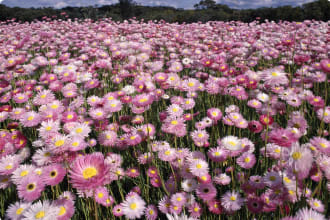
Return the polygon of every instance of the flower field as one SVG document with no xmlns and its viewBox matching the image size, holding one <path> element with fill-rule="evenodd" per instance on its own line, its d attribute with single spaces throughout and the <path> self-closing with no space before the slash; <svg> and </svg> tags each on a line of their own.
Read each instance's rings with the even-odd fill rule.
<svg viewBox="0 0 330 220">
<path fill-rule="evenodd" d="M 273 219 L 320 220 L 329 218 L 330 164 L 330 147 L 329 134 L 330 112 L 329 97 L 330 51 L 329 22 L 310 21 L 298 22 L 216 22 L 181 24 L 158 21 L 143 22 L 135 20 L 116 22 L 110 19 L 92 20 L 46 20 L 29 23 L 10 21 L 0 23 L 0 219 L 149 219 Z"/>
</svg>

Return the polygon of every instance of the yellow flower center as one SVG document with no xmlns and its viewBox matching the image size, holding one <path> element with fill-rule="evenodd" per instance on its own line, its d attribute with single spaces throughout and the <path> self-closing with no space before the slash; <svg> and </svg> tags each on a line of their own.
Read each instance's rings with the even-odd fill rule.
<svg viewBox="0 0 330 220">
<path fill-rule="evenodd" d="M 66 210 L 64 206 L 62 206 L 61 205 L 60 210 L 58 214 L 60 216 L 64 215 L 66 212 Z"/>
<path fill-rule="evenodd" d="M 231 146 L 235 146 L 237 144 L 233 141 L 230 141 L 228 142 Z"/>
<path fill-rule="evenodd" d="M 196 83 L 190 82 L 188 84 L 189 87 L 193 87 L 195 84 Z"/>
<path fill-rule="evenodd" d="M 60 146 L 64 145 L 64 140 L 57 140 L 55 143 L 56 148 L 57 147 L 61 147 Z"/>
<path fill-rule="evenodd" d="M 131 203 L 130 205 L 130 209 L 135 210 L 137 208 L 137 204 L 135 203 Z"/>
<path fill-rule="evenodd" d="M 320 143 L 320 146 L 323 148 L 327 148 L 326 144 L 322 143 Z"/>
<path fill-rule="evenodd" d="M 300 159 L 302 155 L 301 154 L 300 152 L 295 152 L 292 154 L 292 158 L 295 160 L 296 160 Z"/>
<path fill-rule="evenodd" d="M 79 142 L 74 142 L 73 141 L 72 146 L 75 147 L 79 146 Z"/>
<path fill-rule="evenodd" d="M 236 197 L 235 196 L 231 196 L 230 199 L 232 201 L 236 201 Z"/>
<path fill-rule="evenodd" d="M 104 195 L 101 191 L 99 194 L 98 192 L 98 197 L 101 198 L 103 198 Z"/>
<path fill-rule="evenodd" d="M 70 113 L 67 117 L 67 119 L 72 119 L 73 117 L 72 113 L 71 115 Z"/>
<path fill-rule="evenodd" d="M 21 215 L 24 210 L 23 208 L 18 208 L 16 211 L 17 216 L 18 215 Z"/>
<path fill-rule="evenodd" d="M 21 172 L 20 175 L 22 177 L 26 176 L 29 172 L 30 171 L 25 170 Z"/>
<path fill-rule="evenodd" d="M 34 119 L 34 116 L 29 116 L 28 119 L 28 121 L 30 121 Z"/>
<path fill-rule="evenodd" d="M 202 165 L 201 164 L 197 164 L 196 167 L 197 169 L 201 169 L 202 167 Z"/>
<path fill-rule="evenodd" d="M 40 219 L 44 217 L 45 216 L 45 212 L 43 211 L 39 211 L 35 216 L 36 219 Z"/>
<path fill-rule="evenodd" d="M 172 121 L 171 122 L 172 125 L 177 125 L 178 123 L 178 121 L 174 120 Z"/>
<path fill-rule="evenodd" d="M 247 157 L 243 160 L 247 163 L 248 163 L 252 160 L 248 157 Z"/>
<path fill-rule="evenodd" d="M 97 175 L 98 172 L 97 172 L 96 168 L 92 167 L 88 167 L 84 169 L 82 174 L 83 174 L 84 179 L 89 179 Z"/>
<path fill-rule="evenodd" d="M 10 164 L 6 166 L 5 169 L 8 170 L 12 169 L 13 166 Z"/>
<path fill-rule="evenodd" d="M 53 128 L 51 126 L 47 126 L 45 129 L 47 131 L 49 131 Z"/>
</svg>

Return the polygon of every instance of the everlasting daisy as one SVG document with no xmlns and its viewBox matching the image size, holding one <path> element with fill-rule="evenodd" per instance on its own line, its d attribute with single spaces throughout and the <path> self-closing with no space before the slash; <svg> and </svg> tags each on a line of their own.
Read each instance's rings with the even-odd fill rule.
<svg viewBox="0 0 330 220">
<path fill-rule="evenodd" d="M 23 214 L 23 218 L 21 219 L 28 220 L 51 220 L 56 219 L 59 209 L 51 204 L 48 200 L 43 200 L 45 201 L 39 201 L 30 206 Z"/>
<path fill-rule="evenodd" d="M 27 112 L 23 114 L 22 113 L 22 117 L 20 119 L 21 124 L 25 127 L 32 127 L 36 126 L 40 123 L 41 119 L 40 115 L 37 113 L 33 111 L 29 111 L 31 112 Z"/>
<path fill-rule="evenodd" d="M 182 189 L 186 192 L 191 192 L 195 190 L 197 186 L 197 181 L 193 179 L 184 179 L 181 183 L 181 185 Z"/>
<path fill-rule="evenodd" d="M 21 179 L 17 186 L 18 194 L 19 198 L 20 198 L 26 201 L 31 202 L 35 200 L 41 196 L 41 192 L 44 190 L 45 184 L 41 178 L 37 175 L 33 174 L 30 175 L 25 177 Z"/>
<path fill-rule="evenodd" d="M 156 206 L 154 205 L 148 205 L 146 208 L 145 212 L 145 216 L 147 220 L 156 220 L 158 216 L 158 211 Z"/>
<path fill-rule="evenodd" d="M 242 208 L 240 207 L 244 204 L 244 200 L 240 195 L 240 194 L 234 191 L 230 192 L 231 191 L 227 191 L 222 197 L 221 199 L 221 203 L 224 209 L 229 212 L 234 212 L 240 209 Z"/>
<path fill-rule="evenodd" d="M 231 151 L 237 151 L 242 149 L 241 141 L 236 137 L 234 136 L 226 136 L 228 137 L 224 137 L 221 141 L 221 145 L 225 147 L 227 149 Z"/>
<path fill-rule="evenodd" d="M 206 184 L 199 184 L 196 190 L 196 195 L 200 198 L 205 202 L 213 200 L 216 197 L 217 191 L 213 184 L 212 183 L 208 183 Z"/>
<path fill-rule="evenodd" d="M 22 219 L 23 215 L 23 214 L 31 205 L 31 203 L 23 202 L 16 201 L 18 202 L 14 202 L 16 203 L 10 205 L 6 211 L 6 216 L 8 219 L 17 220 Z"/>
<path fill-rule="evenodd" d="M 245 169 L 249 169 L 253 167 L 256 162 L 256 158 L 255 158 L 254 154 L 253 154 L 246 152 L 241 155 L 241 156 L 237 158 L 237 161 L 236 161 L 238 165 Z"/>
<path fill-rule="evenodd" d="M 207 174 L 209 169 L 208 164 L 207 162 L 201 159 L 194 159 L 196 160 L 191 160 L 189 163 L 189 168 L 191 173 L 196 176 L 202 176 Z"/>
<path fill-rule="evenodd" d="M 8 156 L 1 157 L 0 160 L 0 175 L 9 175 L 13 173 L 17 168 L 21 162 L 21 161 L 18 155 L 6 155 Z"/>
<path fill-rule="evenodd" d="M 57 215 L 56 219 L 59 220 L 65 220 L 70 219 L 73 215 L 75 210 L 74 205 L 74 204 L 73 200 L 62 198 L 64 199 L 59 199 L 53 202 L 55 203 L 51 204 L 58 209 Z"/>
<path fill-rule="evenodd" d="M 41 177 L 45 183 L 45 184 L 49 185 L 54 186 L 60 183 L 63 179 L 66 174 L 66 170 L 64 169 L 62 165 L 58 164 L 53 164 L 44 168 L 42 173 L 42 177 Z"/>
<path fill-rule="evenodd" d="M 144 214 L 145 206 L 146 203 L 145 202 L 140 196 L 136 195 L 137 196 L 129 197 L 122 203 L 122 209 L 125 216 L 130 219 L 139 218 Z"/>
<path fill-rule="evenodd" d="M 93 153 L 88 155 L 78 157 L 73 163 L 69 172 L 70 181 L 74 188 L 85 190 L 89 190 L 94 189 L 106 183 L 107 179 L 107 173 L 109 172 L 109 168 L 104 162 L 104 156 L 100 153 Z"/>
<path fill-rule="evenodd" d="M 311 209 L 305 208 L 303 208 L 297 211 L 299 212 L 296 213 L 296 217 L 300 220 L 308 220 L 312 219 L 321 220 L 326 220 L 325 216 L 319 213 L 314 211 Z"/>
</svg>

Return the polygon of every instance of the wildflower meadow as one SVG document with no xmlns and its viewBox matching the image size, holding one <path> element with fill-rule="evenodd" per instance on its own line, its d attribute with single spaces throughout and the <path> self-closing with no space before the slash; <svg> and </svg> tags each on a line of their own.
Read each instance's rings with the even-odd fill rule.
<svg viewBox="0 0 330 220">
<path fill-rule="evenodd" d="M 321 220 L 329 219 L 330 163 L 330 143 L 329 138 L 330 108 L 329 101 L 330 47 L 329 22 L 306 20 L 302 22 L 276 22 L 256 20 L 250 23 L 213 21 L 186 24 L 170 23 L 163 21 L 141 21 L 134 19 L 117 22 L 109 18 L 96 20 L 47 19 L 25 23 L 9 20 L 0 24 L 0 218 L 16 220 L 117 219 L 177 220 L 214 219 L 254 219 Z"/>
</svg>

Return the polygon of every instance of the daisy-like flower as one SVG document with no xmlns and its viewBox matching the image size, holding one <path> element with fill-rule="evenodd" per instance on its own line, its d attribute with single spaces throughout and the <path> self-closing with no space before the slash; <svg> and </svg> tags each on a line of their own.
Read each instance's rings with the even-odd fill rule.
<svg viewBox="0 0 330 220">
<path fill-rule="evenodd" d="M 326 220 L 325 216 L 317 212 L 312 210 L 313 209 L 303 208 L 297 211 L 299 212 L 296 213 L 296 217 L 300 220 L 309 220 L 313 219 L 318 220 Z"/>
<path fill-rule="evenodd" d="M 191 173 L 196 176 L 202 176 L 207 174 L 209 170 L 208 163 L 204 160 L 200 159 L 197 159 L 189 161 L 189 168 Z"/>
<path fill-rule="evenodd" d="M 189 217 L 183 213 L 181 215 L 175 214 L 177 213 L 173 213 L 173 215 L 171 215 L 168 213 L 166 213 L 167 220 L 197 220 L 197 218 L 191 217 Z"/>
<path fill-rule="evenodd" d="M 254 154 L 247 152 L 246 152 L 241 155 L 241 156 L 237 158 L 237 161 L 236 161 L 238 165 L 245 169 L 249 169 L 253 167 L 256 162 L 256 158 L 255 158 Z"/>
<path fill-rule="evenodd" d="M 109 196 L 109 194 L 107 188 L 102 186 L 103 187 L 99 187 L 95 190 L 94 197 L 95 201 L 100 204 L 105 204 L 106 200 Z"/>
<path fill-rule="evenodd" d="M 167 111 L 168 115 L 170 115 L 172 117 L 179 117 L 183 114 L 183 110 L 180 106 L 176 104 L 171 104 L 173 105 L 168 106 Z"/>
<path fill-rule="evenodd" d="M 12 174 L 11 178 L 14 183 L 17 184 L 21 181 L 21 179 L 32 174 L 35 170 L 37 168 L 33 165 L 23 164 L 16 169 L 15 170 Z"/>
<path fill-rule="evenodd" d="M 323 153 L 328 156 L 330 156 L 330 141 L 326 140 L 325 138 L 319 137 L 315 137 L 311 138 L 310 142 L 312 145 L 312 146 L 316 147 L 317 150 Z"/>
<path fill-rule="evenodd" d="M 108 101 L 105 103 L 104 108 L 107 111 L 111 113 L 120 111 L 122 109 L 122 105 L 121 101 L 114 99 L 115 100 Z"/>
<path fill-rule="evenodd" d="M 26 111 L 25 109 L 21 108 L 13 108 L 11 112 L 10 113 L 10 118 L 13 120 L 19 120 Z"/>
<path fill-rule="evenodd" d="M 55 96 L 52 91 L 48 90 L 43 90 L 39 92 L 38 93 L 35 97 L 34 96 L 33 103 L 36 105 L 44 105 L 55 100 Z"/>
<path fill-rule="evenodd" d="M 23 214 L 23 220 L 52 220 L 56 219 L 59 209 L 51 204 L 48 200 L 43 200 L 45 201 L 39 201 L 36 203 L 35 203 L 28 208 L 26 210 Z"/>
<path fill-rule="evenodd" d="M 6 155 L 8 156 L 1 157 L 0 160 L 0 175 L 9 175 L 16 170 L 19 165 L 21 161 L 19 155 Z"/>
<path fill-rule="evenodd" d="M 264 176 L 264 180 L 263 178 L 265 184 L 271 188 L 277 187 L 282 184 L 282 179 L 280 175 L 276 172 L 269 172 Z"/>
<path fill-rule="evenodd" d="M 228 155 L 228 150 L 221 147 L 217 147 L 215 148 L 210 148 L 210 149 L 207 154 L 210 159 L 215 162 L 222 162 L 226 160 Z"/>
<path fill-rule="evenodd" d="M 329 124 L 330 122 L 330 106 L 326 106 L 323 110 L 323 108 L 318 109 L 317 112 L 317 116 L 319 120 L 324 121 L 324 123 Z"/>
<path fill-rule="evenodd" d="M 191 192 L 195 190 L 197 186 L 197 181 L 193 179 L 184 179 L 181 183 L 181 185 L 182 189 L 186 192 Z"/>
<path fill-rule="evenodd" d="M 88 137 L 90 132 L 91 132 L 91 130 L 90 126 L 85 123 L 80 123 L 76 125 L 75 125 L 70 132 L 70 135 L 73 136 L 79 136 L 85 138 L 83 137 Z"/>
<path fill-rule="evenodd" d="M 45 121 L 42 121 L 41 124 L 40 128 L 38 129 L 39 133 L 39 136 L 45 139 L 50 136 L 58 133 L 58 132 L 60 128 L 60 122 L 58 121 L 49 120 Z"/>
<path fill-rule="evenodd" d="M 186 202 L 187 201 L 186 198 L 185 194 L 181 192 L 179 192 L 174 194 L 173 194 L 170 199 L 171 203 L 178 206 L 183 206 Z"/>
<path fill-rule="evenodd" d="M 168 148 L 164 149 L 158 152 L 158 156 L 160 160 L 161 159 L 163 161 L 171 161 L 175 160 L 176 156 L 176 150 L 172 148 Z"/>
<path fill-rule="evenodd" d="M 113 210 L 113 212 L 114 216 L 119 217 L 124 215 L 122 207 L 122 204 L 117 204 L 119 205 L 115 205 L 112 210 Z"/>
<path fill-rule="evenodd" d="M 269 133 L 269 137 L 268 141 L 272 143 L 274 143 L 283 147 L 291 147 L 291 146 L 297 139 L 294 135 L 289 129 L 277 128 L 278 129 L 274 129 Z"/>
<path fill-rule="evenodd" d="M 102 120 L 106 118 L 107 116 L 107 115 L 103 108 L 92 108 L 89 110 L 89 114 L 92 119 L 97 120 Z"/>
<path fill-rule="evenodd" d="M 221 174 L 220 174 L 214 177 L 213 180 L 216 184 L 224 185 L 228 185 L 231 181 L 231 179 L 227 174 L 223 173 Z"/>
<path fill-rule="evenodd" d="M 87 143 L 85 142 L 84 138 L 83 138 L 79 136 L 73 136 L 69 141 L 69 151 L 73 151 L 73 152 L 85 149 L 87 147 Z"/>
<path fill-rule="evenodd" d="M 109 130 L 105 130 L 107 131 L 103 131 L 98 137 L 98 140 L 101 145 L 108 146 L 108 147 L 115 146 L 117 139 L 117 133 L 113 131 Z"/>
<path fill-rule="evenodd" d="M 31 202 L 35 200 L 41 196 L 41 192 L 44 190 L 45 184 L 39 175 L 33 174 L 31 174 L 21 179 L 17 186 L 18 194 L 19 198 L 20 198 L 26 201 Z"/>
<path fill-rule="evenodd" d="M 151 95 L 143 93 L 143 94 L 136 95 L 133 99 L 132 102 L 136 107 L 145 107 L 149 105 L 153 102 L 153 97 Z"/>
<path fill-rule="evenodd" d="M 22 219 L 23 215 L 23 214 L 26 210 L 28 208 L 31 206 L 31 203 L 24 202 L 20 202 L 18 201 L 13 204 L 10 205 L 6 211 L 6 217 L 9 219 L 13 220 L 17 220 Z"/>
<path fill-rule="evenodd" d="M 73 163 L 69 172 L 70 181 L 74 188 L 81 190 L 90 190 L 95 189 L 100 186 L 106 183 L 107 179 L 107 175 L 109 171 L 109 167 L 104 163 L 104 156 L 100 153 L 94 153 L 78 157 Z"/>
<path fill-rule="evenodd" d="M 228 136 L 224 137 L 221 141 L 221 145 L 225 147 L 227 149 L 231 151 L 237 151 L 242 149 L 241 140 L 234 136 Z"/>
<path fill-rule="evenodd" d="M 23 93 L 18 93 L 14 95 L 13 98 L 13 99 L 15 102 L 21 104 L 19 103 L 24 103 L 28 101 L 29 98 L 27 94 Z"/>
<path fill-rule="evenodd" d="M 207 110 L 207 116 L 213 120 L 213 121 L 217 121 L 221 119 L 222 117 L 222 113 L 220 109 L 216 108 L 211 108 Z"/>
<path fill-rule="evenodd" d="M 250 176 L 249 180 L 249 184 L 254 188 L 259 189 L 263 189 L 265 186 L 265 182 L 264 184 L 263 177 L 261 176 L 256 175 L 254 176 Z"/>
<path fill-rule="evenodd" d="M 57 210 L 58 210 L 56 219 L 59 220 L 65 220 L 70 219 L 73 215 L 75 210 L 74 205 L 74 201 L 69 199 L 61 198 L 63 199 L 59 199 L 55 201 L 54 200 L 53 206 L 57 208 Z"/>
<path fill-rule="evenodd" d="M 136 195 L 135 196 L 129 197 L 122 203 L 122 209 L 125 216 L 129 219 L 131 219 L 140 218 L 144 213 L 146 203 L 145 202 L 140 196 Z"/>
<path fill-rule="evenodd" d="M 197 196 L 203 200 L 205 202 L 213 200 L 216 197 L 217 191 L 213 184 L 212 183 L 209 183 L 205 184 L 199 184 L 196 190 L 196 192 Z"/>
<path fill-rule="evenodd" d="M 38 166 L 43 166 L 48 164 L 51 163 L 50 156 L 51 158 L 51 150 L 50 150 L 47 148 L 42 148 L 37 150 L 32 157 L 32 161 Z"/>
<path fill-rule="evenodd" d="M 191 92 L 197 91 L 200 84 L 200 83 L 197 79 L 193 78 L 189 78 L 189 79 L 183 81 L 182 83 L 182 87 L 184 91 Z"/>
<path fill-rule="evenodd" d="M 145 212 L 145 216 L 147 220 L 156 220 L 158 216 L 158 211 L 156 206 L 151 204 L 152 205 L 148 205 L 146 208 Z"/>
<path fill-rule="evenodd" d="M 292 146 L 288 163 L 288 165 L 292 167 L 295 172 L 297 172 L 298 177 L 304 179 L 302 178 L 306 178 L 309 173 L 309 172 L 312 167 L 313 160 L 313 156 L 310 150 L 306 147 L 300 147 L 298 143 L 296 143 L 292 145 Z"/>
<path fill-rule="evenodd" d="M 240 209 L 244 203 L 244 199 L 240 196 L 240 194 L 234 191 L 228 191 L 222 196 L 221 201 L 221 203 L 224 209 L 229 212 L 234 212 Z"/>
<path fill-rule="evenodd" d="M 263 209 L 264 203 L 262 199 L 257 197 L 249 197 L 246 202 L 248 210 L 253 213 L 259 213 L 263 211 Z"/>
<path fill-rule="evenodd" d="M 284 85 L 288 83 L 288 79 L 285 72 L 282 69 L 278 68 L 273 68 L 271 69 L 265 70 L 262 75 L 261 73 L 262 80 L 266 83 L 264 84 L 271 85 Z"/>
<path fill-rule="evenodd" d="M 60 135 L 56 135 L 51 142 L 50 149 L 53 153 L 58 154 L 58 153 L 62 153 L 68 150 L 69 148 L 70 139 L 69 136 L 58 134 Z"/>
<path fill-rule="evenodd" d="M 41 118 L 39 114 L 33 111 L 29 111 L 31 112 L 25 112 L 20 119 L 21 124 L 25 127 L 33 127 L 39 124 L 41 120 Z"/>
<path fill-rule="evenodd" d="M 325 209 L 324 206 L 321 201 L 315 198 L 310 198 L 312 199 L 308 199 L 307 201 L 310 207 L 314 210 L 318 212 L 323 213 Z"/>
<path fill-rule="evenodd" d="M 58 164 L 51 164 L 43 169 L 42 175 L 41 177 L 45 183 L 45 184 L 49 185 L 54 186 L 60 183 L 63 179 L 66 174 L 66 171 L 62 165 Z"/>
<path fill-rule="evenodd" d="M 191 136 L 194 142 L 197 146 L 203 146 L 206 141 L 208 140 L 209 136 L 209 135 L 206 130 L 196 130 L 192 132 L 191 132 L 190 136 Z"/>
</svg>

